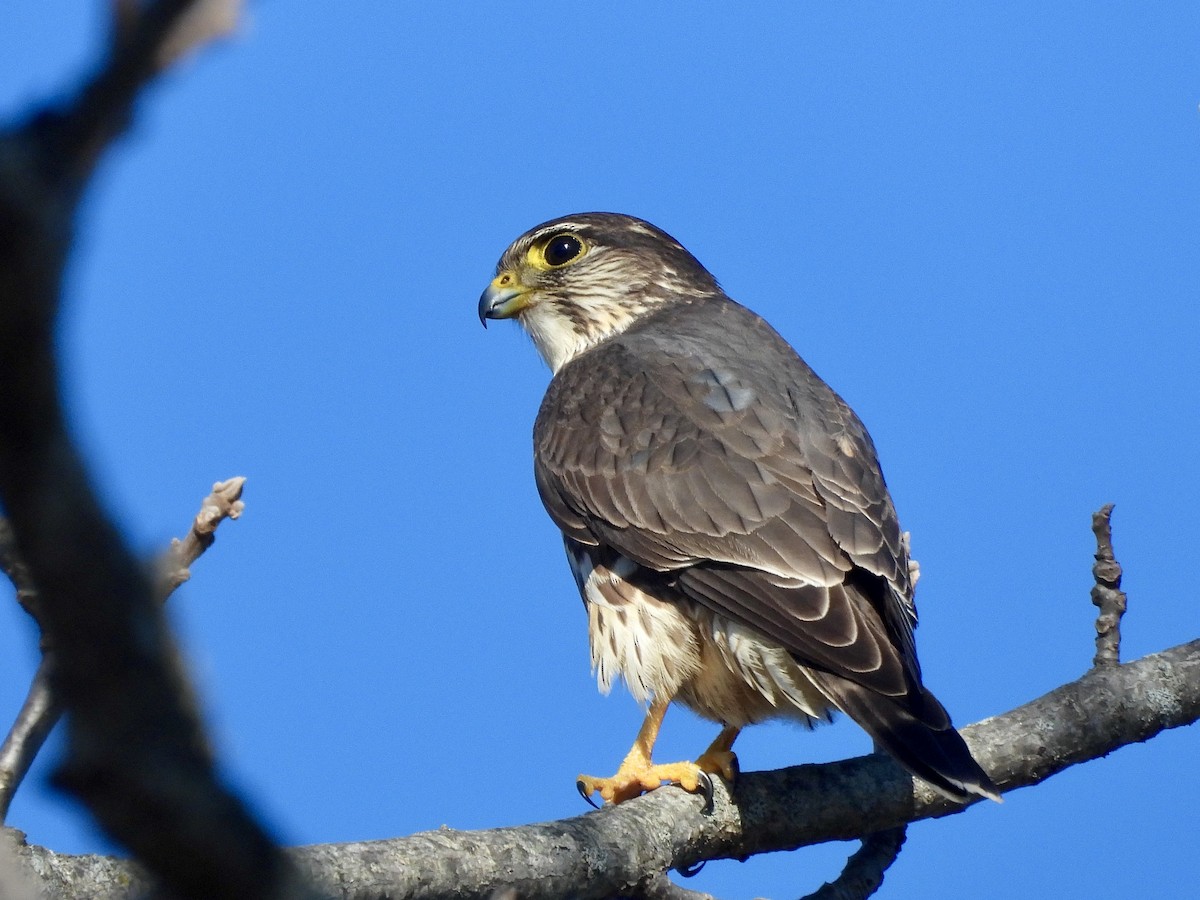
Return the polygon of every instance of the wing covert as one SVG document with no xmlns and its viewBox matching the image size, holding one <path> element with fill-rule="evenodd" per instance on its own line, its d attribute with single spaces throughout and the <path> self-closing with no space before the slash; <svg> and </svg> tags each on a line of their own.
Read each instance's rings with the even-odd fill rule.
<svg viewBox="0 0 1200 900">
<path fill-rule="evenodd" d="M 587 352 L 558 371 L 544 399 L 535 428 L 535 478 L 546 509 L 569 537 L 587 544 L 604 544 L 652 570 L 677 573 L 678 586 L 692 599 L 778 639 L 802 660 L 895 696 L 910 686 L 901 669 L 920 681 L 910 630 L 915 622 L 905 548 L 869 435 L 853 413 L 759 317 L 726 300 L 721 315 L 739 315 L 738 328 L 721 328 L 712 315 L 694 316 L 692 307 L 670 310 Z"/>
</svg>

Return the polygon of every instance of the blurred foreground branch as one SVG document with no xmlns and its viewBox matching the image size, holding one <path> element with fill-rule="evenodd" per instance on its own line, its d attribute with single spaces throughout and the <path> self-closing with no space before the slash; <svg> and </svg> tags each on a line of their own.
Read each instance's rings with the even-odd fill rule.
<svg viewBox="0 0 1200 900">
<path fill-rule="evenodd" d="M 599 898 L 637 892 L 651 872 L 691 866 L 703 859 L 733 858 L 858 837 L 909 822 L 955 814 L 965 809 L 917 782 L 888 757 L 874 755 L 839 762 L 742 775 L 733 798 L 718 780 L 713 814 L 701 814 L 702 798 L 669 787 L 623 804 L 561 821 L 478 832 L 439 830 L 393 840 L 301 847 L 291 851 L 321 896 L 346 900 L 421 898 L 489 898 L 496 889 L 511 886 L 521 898 Z M 962 730 L 975 756 L 1004 792 L 1034 785 L 1064 769 L 1200 719 L 1200 639 L 1124 665 L 1100 667 L 1026 705 Z M 17 854 L 42 889 L 55 897 L 127 900 L 146 884 L 135 865 L 109 857 L 65 855 L 23 844 Z"/>
<path fill-rule="evenodd" d="M 104 829 L 141 859 L 177 896 L 282 897 L 289 893 L 293 870 L 236 797 L 220 785 L 189 689 L 150 582 L 97 499 L 83 461 L 69 434 L 61 401 L 55 338 L 65 265 L 72 246 L 79 201 L 105 151 L 129 124 L 137 98 L 167 62 L 215 33 L 208 10 L 229 5 L 219 0 L 120 0 L 114 4 L 113 38 L 108 58 L 77 94 L 61 105 L 45 107 L 0 134 L 0 385 L 0 498 L 12 528 L 13 546 L 37 592 L 35 613 L 55 662 L 48 670 L 53 694 L 67 712 L 67 753 L 56 779 L 85 803 Z"/>
</svg>

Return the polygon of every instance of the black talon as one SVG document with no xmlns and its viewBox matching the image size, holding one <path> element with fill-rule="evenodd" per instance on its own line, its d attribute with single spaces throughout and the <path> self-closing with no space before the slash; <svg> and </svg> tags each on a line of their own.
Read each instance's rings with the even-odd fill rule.
<svg viewBox="0 0 1200 900">
<path fill-rule="evenodd" d="M 700 771 L 698 779 L 698 788 L 704 799 L 704 806 L 701 814 L 708 815 L 714 811 L 714 788 L 711 777 L 704 771 Z"/>
<path fill-rule="evenodd" d="M 586 789 L 583 781 L 581 779 L 576 782 L 577 790 L 583 799 L 595 809 L 600 809 L 600 806 L 595 803 L 590 794 Z"/>
<path fill-rule="evenodd" d="M 693 866 L 685 867 L 677 867 L 676 871 L 683 877 L 687 878 L 691 878 L 697 875 L 704 867 L 706 863 L 706 860 L 702 860 Z"/>
<path fill-rule="evenodd" d="M 732 780 L 730 782 L 731 787 L 736 784 L 741 775 L 740 762 L 737 756 L 733 754 L 731 761 Z"/>
</svg>

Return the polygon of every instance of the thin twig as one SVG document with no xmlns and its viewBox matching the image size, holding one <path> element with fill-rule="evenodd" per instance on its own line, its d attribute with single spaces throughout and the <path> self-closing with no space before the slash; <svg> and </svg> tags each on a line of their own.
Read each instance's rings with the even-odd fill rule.
<svg viewBox="0 0 1200 900">
<path fill-rule="evenodd" d="M 158 595 L 164 602 L 176 589 L 190 578 L 190 566 L 214 543 L 216 527 L 227 518 L 238 519 L 244 510 L 244 503 L 240 500 L 246 478 L 239 476 L 214 484 L 211 493 L 202 501 L 200 510 L 193 521 L 187 535 L 182 539 L 173 539 L 169 548 L 160 558 L 157 564 Z"/>
<path fill-rule="evenodd" d="M 9 732 L 0 748 L 0 825 L 5 823 L 13 799 L 38 753 L 61 716 L 61 706 L 55 702 L 50 684 L 51 656 L 47 650 L 33 677 L 25 700 Z"/>
<path fill-rule="evenodd" d="M 1127 608 L 1127 596 L 1120 588 L 1122 577 L 1122 569 L 1113 552 L 1111 528 L 1111 514 L 1114 508 L 1114 504 L 1108 504 L 1092 515 L 1092 529 L 1096 537 L 1097 547 L 1092 571 L 1095 582 L 1091 590 L 1092 603 L 1100 609 L 1095 625 L 1096 633 L 1096 653 L 1093 660 L 1093 666 L 1114 666 L 1120 663 L 1121 620 Z"/>
<path fill-rule="evenodd" d="M 61 713 L 54 701 L 49 687 L 50 649 L 43 640 L 43 658 L 32 680 L 29 691 L 9 733 L 0 747 L 0 824 L 5 823 L 13 797 Z M 7 520 L 0 518 L 0 566 L 14 586 L 19 603 L 32 617 L 37 618 L 37 592 L 27 568 L 18 556 L 11 528 Z"/>
<path fill-rule="evenodd" d="M 62 709 L 54 698 L 51 686 L 53 649 L 44 646 L 42 660 L 33 677 L 26 699 L 0 749 L 0 824 L 5 822 L 14 796 L 49 735 L 61 717 Z M 165 602 L 178 586 L 190 578 L 189 567 L 215 542 L 215 531 L 222 520 L 239 518 L 244 508 L 241 498 L 245 477 L 235 477 L 214 485 L 183 539 L 173 539 L 169 549 L 158 559 L 156 584 L 159 599 Z M 36 607 L 36 592 L 11 543 L 11 530 L 5 520 L 0 519 L 0 565 L 13 581 L 23 606 L 32 613 Z"/>
</svg>

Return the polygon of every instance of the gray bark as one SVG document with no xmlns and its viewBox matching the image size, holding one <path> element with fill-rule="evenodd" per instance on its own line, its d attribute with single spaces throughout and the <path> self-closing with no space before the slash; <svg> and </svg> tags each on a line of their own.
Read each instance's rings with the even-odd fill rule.
<svg viewBox="0 0 1200 900">
<path fill-rule="evenodd" d="M 909 822 L 952 815 L 966 809 L 915 781 L 888 757 L 874 755 L 845 761 L 742 775 L 732 796 L 718 780 L 713 814 L 701 814 L 702 798 L 669 787 L 623 804 L 561 821 L 476 832 L 443 829 L 399 839 L 293 848 L 290 852 L 320 896 L 342 900 L 422 898 L 487 898 L 508 887 L 524 898 L 599 898 L 636 893 L 659 871 L 693 865 L 702 860 L 739 857 L 864 836 Z M 1124 665 L 1101 667 L 1021 707 L 962 729 L 976 757 L 1004 792 L 1034 785 L 1064 769 L 1200 719 L 1200 639 Z M 149 885 L 136 865 L 109 857 L 66 855 L 21 843 L 16 854 L 37 885 L 51 897 L 125 900 Z"/>
</svg>

